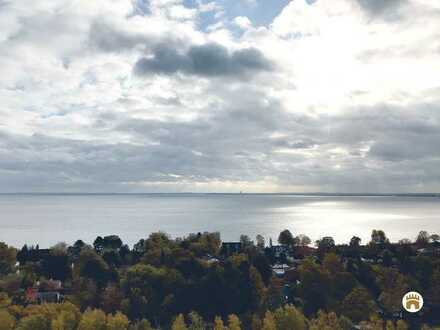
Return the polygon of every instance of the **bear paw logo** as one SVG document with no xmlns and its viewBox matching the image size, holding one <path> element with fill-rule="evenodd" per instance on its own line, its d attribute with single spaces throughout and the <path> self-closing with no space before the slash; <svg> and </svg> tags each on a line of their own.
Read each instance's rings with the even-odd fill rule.
<svg viewBox="0 0 440 330">
<path fill-rule="evenodd" d="M 418 312 L 422 309 L 423 305 L 423 298 L 419 293 L 415 292 L 409 292 L 403 297 L 402 302 L 402 304 L 404 308 L 407 312 L 414 313 Z"/>
</svg>

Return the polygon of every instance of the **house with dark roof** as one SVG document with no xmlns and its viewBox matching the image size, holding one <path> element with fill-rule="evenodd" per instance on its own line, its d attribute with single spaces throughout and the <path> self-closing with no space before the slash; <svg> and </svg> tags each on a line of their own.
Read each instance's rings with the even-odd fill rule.
<svg viewBox="0 0 440 330">
<path fill-rule="evenodd" d="M 223 242 L 221 248 L 221 254 L 228 256 L 241 252 L 242 246 L 241 242 Z"/>
</svg>

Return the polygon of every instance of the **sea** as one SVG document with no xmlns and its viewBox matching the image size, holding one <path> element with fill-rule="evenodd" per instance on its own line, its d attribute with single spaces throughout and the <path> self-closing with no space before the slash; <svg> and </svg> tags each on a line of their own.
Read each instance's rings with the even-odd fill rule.
<svg viewBox="0 0 440 330">
<path fill-rule="evenodd" d="M 361 237 L 363 244 L 369 242 L 372 229 L 383 229 L 392 242 L 405 238 L 414 239 L 421 230 L 440 234 L 440 196 L 389 195 L 383 196 L 268 194 L 189 194 L 0 194 L 0 241 L 18 248 L 25 244 L 47 248 L 59 242 L 71 244 L 79 239 L 91 244 L 97 236 L 117 235 L 127 244 L 131 246 L 143 238 L 147 238 L 152 232 L 162 231 L 174 238 L 186 236 L 191 233 L 206 232 L 219 232 L 223 241 L 237 241 L 242 233 L 253 239 L 259 234 L 265 237 L 267 243 L 271 238 L 275 245 L 280 231 L 288 228 L 294 235 L 305 234 L 314 241 L 325 236 L 332 236 L 337 243 L 348 243 L 351 237 L 356 236 Z"/>
</svg>

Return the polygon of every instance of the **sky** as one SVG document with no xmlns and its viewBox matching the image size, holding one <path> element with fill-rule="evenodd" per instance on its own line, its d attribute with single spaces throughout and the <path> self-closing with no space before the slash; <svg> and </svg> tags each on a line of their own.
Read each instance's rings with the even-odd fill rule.
<svg viewBox="0 0 440 330">
<path fill-rule="evenodd" d="M 0 0 L 0 192 L 345 192 L 349 193 L 440 192 L 440 0 L 187 0 Z"/>
</svg>

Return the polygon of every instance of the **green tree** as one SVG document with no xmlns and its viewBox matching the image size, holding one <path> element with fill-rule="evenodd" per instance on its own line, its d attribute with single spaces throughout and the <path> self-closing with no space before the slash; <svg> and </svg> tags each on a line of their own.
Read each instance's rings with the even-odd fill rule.
<svg viewBox="0 0 440 330">
<path fill-rule="evenodd" d="M 79 258 L 75 266 L 74 271 L 76 278 L 80 277 L 84 278 L 91 279 L 97 284 L 98 288 L 104 288 L 108 280 L 108 274 L 109 270 L 108 266 L 102 257 L 96 253 L 93 249 L 87 248 L 83 248 L 80 253 Z"/>
<path fill-rule="evenodd" d="M 81 314 L 79 310 L 76 306 L 68 302 L 66 302 L 61 305 L 57 305 L 56 308 L 57 312 L 56 316 L 52 317 L 52 323 L 51 321 L 52 330 L 73 330 L 77 329 L 77 327 L 81 318 Z"/>
<path fill-rule="evenodd" d="M 311 239 L 307 236 L 303 234 L 299 234 L 295 239 L 297 243 L 301 246 L 307 246 L 311 244 L 312 243 Z"/>
<path fill-rule="evenodd" d="M 304 310 L 307 314 L 316 312 L 320 309 L 324 309 L 327 305 L 329 300 L 330 286 L 330 278 L 328 272 L 324 271 L 320 266 L 311 259 L 305 259 L 299 268 L 300 283 L 298 287 L 300 295 L 304 300 Z"/>
<path fill-rule="evenodd" d="M 132 330 L 153 330 L 153 329 L 150 322 L 148 320 L 144 319 L 140 320 L 142 321 L 137 322 L 134 326 Z"/>
<path fill-rule="evenodd" d="M 107 329 L 105 330 L 127 330 L 129 325 L 129 321 L 127 317 L 122 313 L 121 312 L 117 312 L 117 313 L 113 315 L 111 314 L 107 315 Z"/>
<path fill-rule="evenodd" d="M 398 320 L 396 323 L 396 330 L 408 330 L 409 328 L 405 321 L 401 320 Z"/>
<path fill-rule="evenodd" d="M 258 234 L 256 237 L 256 244 L 259 249 L 262 250 L 265 248 L 265 238 L 261 235 Z"/>
<path fill-rule="evenodd" d="M 427 294 L 427 301 L 429 301 L 435 308 L 439 308 L 440 310 L 440 269 L 437 269 L 432 275 L 430 279 L 429 286 L 429 290 Z"/>
<path fill-rule="evenodd" d="M 18 324 L 17 330 L 46 330 L 50 329 L 50 324 L 49 320 L 45 318 L 45 316 L 36 314 L 38 315 L 33 315 L 27 316 L 21 319 Z"/>
<path fill-rule="evenodd" d="M 279 308 L 275 311 L 274 317 L 276 322 L 277 330 L 288 330 L 292 329 L 299 330 L 305 330 L 307 327 L 307 321 L 304 315 L 293 306 L 291 305 L 286 305 L 285 307 Z"/>
<path fill-rule="evenodd" d="M 75 330 L 78 324 L 78 320 L 76 319 L 75 315 L 66 311 L 61 311 L 59 315 L 53 320 L 52 319 L 51 328 L 53 330 Z"/>
<path fill-rule="evenodd" d="M 342 303 L 341 313 L 345 315 L 350 318 L 353 322 L 358 323 L 363 320 L 368 320 L 373 314 L 375 309 L 375 305 L 374 301 L 371 296 L 367 290 L 361 287 L 356 287 L 345 297 Z"/>
<path fill-rule="evenodd" d="M 251 323 L 251 330 L 262 330 L 262 321 L 258 315 L 257 314 L 253 314 L 252 316 Z"/>
<path fill-rule="evenodd" d="M 181 314 L 179 314 L 174 320 L 171 327 L 171 330 L 186 330 L 188 329 L 185 323 L 184 316 Z"/>
<path fill-rule="evenodd" d="M 333 312 L 327 313 L 320 311 L 319 310 L 317 317 L 311 321 L 310 328 L 308 329 L 313 330 L 340 330 L 351 329 L 349 328 L 345 328 L 345 326 L 343 322 L 341 322 L 337 315 Z"/>
<path fill-rule="evenodd" d="M 292 234 L 288 229 L 284 230 L 279 234 L 278 240 L 279 244 L 286 246 L 293 246 L 295 242 L 295 240 Z"/>
<path fill-rule="evenodd" d="M 87 309 L 83 314 L 80 322 L 78 328 L 78 330 L 106 330 L 106 316 L 104 312 L 98 309 Z"/>
<path fill-rule="evenodd" d="M 6 310 L 0 309 L 0 330 L 10 330 L 14 329 L 16 322 L 15 318 L 8 312 Z"/>
<path fill-rule="evenodd" d="M 340 272 L 343 272 L 344 270 L 340 257 L 334 253 L 327 253 L 324 257 L 322 264 L 323 264 L 324 269 L 328 271 L 331 275 L 334 275 Z"/>
<path fill-rule="evenodd" d="M 15 266 L 16 262 L 17 253 L 16 249 L 10 247 L 4 243 L 0 241 L 0 275 L 5 275 L 11 272 Z"/>
<path fill-rule="evenodd" d="M 391 268 L 387 268 L 379 267 L 376 271 L 377 281 L 381 290 L 381 293 L 379 297 L 379 300 L 382 304 L 387 312 L 390 313 L 400 311 L 401 307 L 401 300 L 404 295 L 409 289 L 409 285 L 407 279 L 395 269 Z"/>
<path fill-rule="evenodd" d="M 221 318 L 217 316 L 216 316 L 214 320 L 214 325 L 213 330 L 225 330 L 225 328 L 222 318 Z"/>
<path fill-rule="evenodd" d="M 8 295 L 6 292 L 0 292 L 0 309 L 2 308 L 6 308 L 11 305 L 12 301 L 12 300 Z"/>
<path fill-rule="evenodd" d="M 324 237 L 321 239 L 316 241 L 315 244 L 316 245 L 318 249 L 317 254 L 320 259 L 322 259 L 325 254 L 331 252 L 335 247 L 335 242 L 333 238 L 328 236 L 329 237 Z"/>
<path fill-rule="evenodd" d="M 265 303 L 266 299 L 266 289 L 263 282 L 261 275 L 255 267 L 251 266 L 249 275 L 250 277 L 251 298 L 250 300 L 251 304 L 251 308 L 258 311 Z"/>
<path fill-rule="evenodd" d="M 204 330 L 206 327 L 205 323 L 203 319 L 197 312 L 193 311 L 187 316 L 189 317 L 190 325 L 188 328 L 190 330 Z"/>
<path fill-rule="evenodd" d="M 113 284 L 112 285 L 108 285 L 103 292 L 101 296 L 101 305 L 103 310 L 107 313 L 113 313 L 121 309 L 121 304 L 124 297 L 123 293 L 118 286 L 117 286 Z"/>
<path fill-rule="evenodd" d="M 263 321 L 263 325 L 262 330 L 277 330 L 277 328 L 275 318 L 271 311 L 267 311 L 265 314 Z"/>
<path fill-rule="evenodd" d="M 139 319 L 144 317 L 148 319 L 153 319 L 158 317 L 159 315 L 169 319 L 171 316 L 170 305 L 172 302 L 172 296 L 183 281 L 181 274 L 176 269 L 163 268 L 159 268 L 149 265 L 138 264 L 129 268 L 121 281 L 121 285 L 126 298 L 122 303 L 123 311 L 132 319 Z"/>
<path fill-rule="evenodd" d="M 232 314 L 228 316 L 228 326 L 229 330 L 241 330 L 241 322 L 239 318 L 234 314 Z"/>
<path fill-rule="evenodd" d="M 377 316 L 372 316 L 369 321 L 364 321 L 360 323 L 360 329 L 363 330 L 384 330 L 384 321 L 382 320 Z"/>
<path fill-rule="evenodd" d="M 382 245 L 387 244 L 389 243 L 389 239 L 387 238 L 385 233 L 381 230 L 373 230 L 371 236 L 371 242 L 369 243 L 376 245 Z"/>
<path fill-rule="evenodd" d="M 429 244 L 430 238 L 430 236 L 428 232 L 426 231 L 420 231 L 416 239 L 416 242 L 419 247 L 425 247 Z"/>
</svg>

